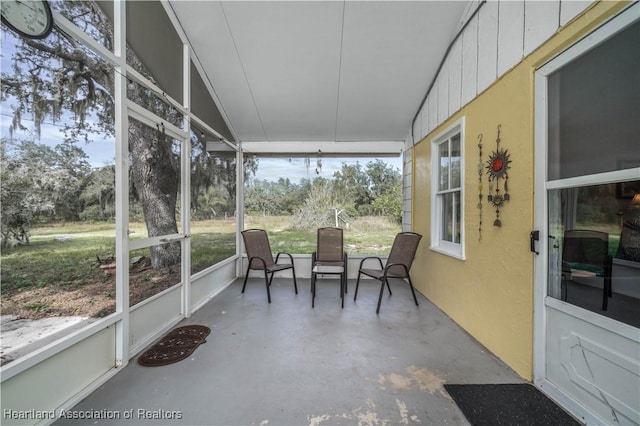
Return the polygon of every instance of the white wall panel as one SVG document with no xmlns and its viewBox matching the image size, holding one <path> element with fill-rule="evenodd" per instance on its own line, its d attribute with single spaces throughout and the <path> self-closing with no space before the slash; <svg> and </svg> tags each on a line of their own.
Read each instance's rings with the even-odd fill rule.
<svg viewBox="0 0 640 426">
<path fill-rule="evenodd" d="M 412 160 L 413 146 L 412 148 L 403 152 L 403 166 L 402 170 L 403 176 L 403 191 L 402 189 L 403 199 L 402 224 L 402 231 L 409 231 L 411 228 L 411 208 L 412 190 L 411 186 L 412 182 Z"/>
<path fill-rule="evenodd" d="M 560 25 L 562 26 L 566 24 L 577 16 L 590 6 L 595 1 L 571 0 L 562 0 L 560 4 Z"/>
<path fill-rule="evenodd" d="M 461 105 L 462 54 L 462 39 L 460 36 L 453 45 L 450 52 L 448 61 L 449 73 L 449 80 L 448 113 L 449 117 L 459 110 Z"/>
<path fill-rule="evenodd" d="M 496 80 L 497 75 L 498 33 L 498 1 L 489 1 L 479 10 L 478 35 L 478 83 L 477 92 L 479 93 L 483 91 Z"/>
<path fill-rule="evenodd" d="M 498 26 L 498 56 L 497 67 L 498 77 L 520 62 L 523 56 L 524 30 L 524 2 L 518 1 L 499 1 Z"/>
<path fill-rule="evenodd" d="M 411 200 L 404 200 L 403 203 L 403 210 L 406 211 L 410 211 L 411 207 Z"/>
<path fill-rule="evenodd" d="M 411 174 L 405 174 L 403 177 L 403 188 L 410 188 L 411 186 Z"/>
<path fill-rule="evenodd" d="M 58 409 L 72 397 L 77 395 L 90 385 L 115 367 L 115 324 L 100 331 L 23 372 L 3 382 L 0 386 L 2 398 L 2 410 L 13 410 L 25 413 L 36 412 L 43 413 Z M 16 425 L 37 423 L 35 419 L 8 419 L 4 414 L 0 423 Z"/>
<path fill-rule="evenodd" d="M 415 139 L 417 140 L 421 139 L 422 130 L 421 115 L 422 114 L 418 114 L 413 124 L 413 126 L 412 131 Z"/>
<path fill-rule="evenodd" d="M 193 279 L 191 285 L 191 309 L 194 310 L 199 308 L 235 280 L 236 276 L 236 257 L 224 261 L 217 265 L 214 270 L 207 274 Z"/>
<path fill-rule="evenodd" d="M 437 109 L 438 111 L 438 92 L 437 87 L 435 84 L 430 94 L 427 102 L 428 104 L 428 127 L 430 133 L 432 131 L 436 128 L 438 120 Z"/>
<path fill-rule="evenodd" d="M 472 100 L 477 95 L 478 63 L 478 16 L 476 15 L 469 23 L 462 36 L 462 77 L 461 82 L 462 86 L 461 91 L 461 104 L 464 105 Z"/>
<path fill-rule="evenodd" d="M 436 84 L 438 96 L 437 105 L 437 120 L 436 125 L 438 125 L 448 118 L 448 82 L 449 78 L 448 71 L 448 59 L 444 64 L 440 73 L 438 76 Z"/>
<path fill-rule="evenodd" d="M 140 351 L 150 344 L 181 319 L 183 318 L 181 311 L 182 285 L 175 285 L 175 286 L 133 307 L 130 314 L 130 356 L 134 356 Z"/>
<path fill-rule="evenodd" d="M 524 56 L 531 53 L 554 34 L 558 28 L 560 3 L 559 1 L 548 1 L 542 2 L 534 0 L 526 0 L 524 4 Z"/>
<path fill-rule="evenodd" d="M 425 102 L 422 108 L 420 113 L 421 117 L 422 129 L 421 134 L 419 140 L 423 139 L 428 133 L 429 131 L 429 125 L 428 120 L 429 122 L 428 110 L 429 110 L 428 106 L 428 102 Z"/>
</svg>

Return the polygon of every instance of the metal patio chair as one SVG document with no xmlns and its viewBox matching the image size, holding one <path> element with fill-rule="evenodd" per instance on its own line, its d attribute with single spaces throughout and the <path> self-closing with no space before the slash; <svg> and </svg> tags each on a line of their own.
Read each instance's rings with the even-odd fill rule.
<svg viewBox="0 0 640 426">
<path fill-rule="evenodd" d="M 385 283 L 391 296 L 392 292 L 389 283 L 389 278 L 407 279 L 411 289 L 416 306 L 418 306 L 418 302 L 410 276 L 410 270 L 417 248 L 422 237 L 419 233 L 407 232 L 397 233 L 385 266 L 383 268 L 383 263 L 380 257 L 365 257 L 360 263 L 354 298 L 356 302 L 361 273 L 375 279 L 381 281 L 381 286 L 376 313 L 379 314 Z M 369 259 L 377 259 L 380 265 L 380 269 L 363 268 L 363 264 Z"/>
<path fill-rule="evenodd" d="M 344 294 L 346 293 L 347 275 L 347 255 L 343 248 L 343 232 L 342 228 L 328 227 L 317 229 L 317 245 L 316 250 L 312 254 L 311 289 L 312 295 L 312 308 L 315 304 L 317 274 L 325 274 L 340 275 L 340 292 L 342 307 L 344 307 Z"/>
<path fill-rule="evenodd" d="M 249 229 L 241 232 L 243 237 L 248 260 L 248 265 L 242 290 L 242 293 L 244 293 L 250 270 L 264 270 L 266 288 L 267 290 L 268 302 L 271 303 L 270 289 L 269 288 L 275 272 L 292 269 L 295 293 L 298 294 L 294 263 L 291 254 L 287 253 L 277 253 L 275 260 L 274 260 L 266 231 L 261 229 Z M 291 263 L 285 264 L 277 263 L 281 254 L 289 257 Z"/>
</svg>

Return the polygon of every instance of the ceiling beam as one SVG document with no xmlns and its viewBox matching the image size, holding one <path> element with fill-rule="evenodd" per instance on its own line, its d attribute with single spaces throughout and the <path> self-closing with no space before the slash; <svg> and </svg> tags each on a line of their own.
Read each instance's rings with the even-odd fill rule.
<svg viewBox="0 0 640 426">
<path fill-rule="evenodd" d="M 244 142 L 241 144 L 243 151 L 254 154 L 272 155 L 276 154 L 285 156 L 296 155 L 305 156 L 312 155 L 341 156 L 398 156 L 403 152 L 404 146 L 404 141 L 370 141 L 348 142 L 322 141 L 286 141 L 274 142 L 270 141 L 268 142 Z"/>
</svg>

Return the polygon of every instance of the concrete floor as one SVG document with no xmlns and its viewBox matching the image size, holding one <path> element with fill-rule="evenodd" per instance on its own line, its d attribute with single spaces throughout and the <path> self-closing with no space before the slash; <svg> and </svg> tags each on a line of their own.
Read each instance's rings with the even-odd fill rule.
<svg viewBox="0 0 640 426">
<path fill-rule="evenodd" d="M 272 286 L 272 303 L 268 304 L 263 279 L 249 279 L 245 293 L 241 294 L 242 281 L 238 280 L 223 291 L 207 305 L 181 324 L 202 324 L 212 328 L 208 339 L 189 358 L 174 364 L 158 367 L 141 367 L 135 359 L 120 373 L 76 406 L 71 411 L 93 410 L 120 415 L 116 420 L 91 420 L 89 424 L 268 425 L 450 425 L 469 424 L 443 387 L 443 383 L 522 383 L 522 379 L 472 338 L 425 298 L 418 293 L 419 307 L 415 306 L 408 286 L 399 282 L 392 283 L 393 297 L 385 292 L 379 317 L 375 312 L 380 283 L 372 280 L 361 282 L 357 302 L 352 301 L 356 282 L 350 282 L 344 310 L 340 309 L 338 279 L 319 280 L 315 308 L 311 308 L 309 280 L 298 280 L 299 294 L 295 296 L 291 278 L 274 279 Z M 60 419 L 55 425 L 75 423 L 68 419 Z M 131 409 L 132 419 L 123 418 Z"/>
</svg>

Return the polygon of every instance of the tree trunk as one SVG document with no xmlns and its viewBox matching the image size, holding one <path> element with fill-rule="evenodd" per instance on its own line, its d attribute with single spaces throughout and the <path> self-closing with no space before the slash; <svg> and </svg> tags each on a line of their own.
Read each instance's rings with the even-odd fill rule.
<svg viewBox="0 0 640 426">
<path fill-rule="evenodd" d="M 149 237 L 174 234 L 178 232 L 176 216 L 176 205 L 179 186 L 179 168 L 175 166 L 171 145 L 171 140 L 159 131 L 150 128 L 134 120 L 130 120 L 129 127 L 129 147 L 133 184 L 142 207 Z M 153 269 L 175 265 L 181 261 L 181 249 L 179 241 L 151 247 L 151 262 Z"/>
</svg>

